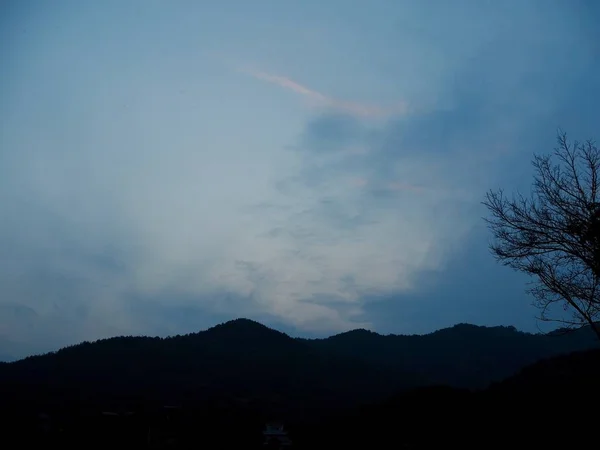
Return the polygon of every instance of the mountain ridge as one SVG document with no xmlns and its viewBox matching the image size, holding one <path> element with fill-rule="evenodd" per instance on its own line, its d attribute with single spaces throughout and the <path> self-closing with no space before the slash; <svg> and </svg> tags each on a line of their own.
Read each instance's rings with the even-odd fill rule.
<svg viewBox="0 0 600 450">
<path fill-rule="evenodd" d="M 434 353 L 445 357 L 448 366 L 455 366 L 457 361 L 464 361 L 470 355 L 485 359 L 489 354 L 516 361 L 509 369 L 514 370 L 543 358 L 565 353 L 599 347 L 591 330 L 582 329 L 567 335 L 560 334 L 553 336 L 523 332 L 511 326 L 496 326 L 490 327 L 462 323 L 422 335 L 380 334 L 370 330 L 358 329 L 336 334 L 326 338 L 311 339 L 294 337 L 253 320 L 244 318 L 237 318 L 194 333 L 164 337 L 134 336 L 119 336 L 93 341 L 85 341 L 44 354 L 29 356 L 21 360 L 9 362 L 9 366 L 31 359 L 38 360 L 47 355 L 59 355 L 79 353 L 94 346 L 109 349 L 120 343 L 125 351 L 143 347 L 145 343 L 172 350 L 179 345 L 210 353 L 212 347 L 218 347 L 213 356 L 221 352 L 228 352 L 232 358 L 236 352 L 244 353 L 251 349 L 255 356 L 268 348 L 273 351 L 292 351 L 304 356 L 334 357 L 406 371 L 406 366 L 428 366 L 427 361 Z M 429 370 L 437 370 L 444 368 L 442 362 L 429 362 Z M 521 359 L 510 353 L 514 348 L 519 348 Z M 457 383 L 461 387 L 483 387 L 467 383 Z M 498 362 L 489 357 L 491 363 Z"/>
<path fill-rule="evenodd" d="M 533 333 L 519 330 L 511 325 L 496 325 L 490 326 L 465 323 L 458 323 L 452 326 L 442 328 L 426 333 L 415 333 L 411 334 L 393 333 L 385 334 L 363 328 L 357 328 L 334 334 L 328 337 L 310 338 L 293 336 L 277 329 L 261 323 L 255 320 L 241 317 L 222 322 L 207 328 L 183 334 L 176 334 L 163 336 L 139 335 L 117 335 L 109 337 L 83 341 L 65 346 L 49 352 L 36 353 L 20 358 L 11 357 L 0 361 L 10 363 L 33 357 L 41 356 L 50 353 L 55 353 L 67 348 L 87 343 L 95 343 L 113 339 L 128 338 L 168 339 L 184 336 L 191 336 L 206 332 L 216 333 L 236 327 L 243 327 L 248 331 L 252 330 L 265 332 L 273 332 L 273 336 L 278 335 L 301 341 L 324 341 L 343 338 L 351 336 L 360 336 L 394 338 L 414 338 L 425 337 L 442 334 L 456 329 L 473 330 L 506 330 L 529 336 L 559 336 L 581 332 L 577 330 L 569 332 L 564 332 L 560 329 L 545 333 Z"/>
<path fill-rule="evenodd" d="M 164 338 L 132 336 L 117 337 L 81 343 L 42 355 L 31 356 L 15 362 L 0 364 L 0 396 L 2 413 L 24 418 L 43 412 L 65 417 L 77 417 L 84 411 L 146 411 L 160 409 L 164 405 L 175 405 L 187 411 L 203 410 L 202 417 L 221 417 L 225 425 L 233 412 L 241 417 L 283 417 L 288 421 L 316 425 L 334 417 L 340 418 L 340 430 L 348 430 L 345 412 L 360 411 L 363 405 L 376 405 L 396 397 L 392 405 L 380 410 L 392 426 L 397 416 L 410 425 L 416 438 L 418 426 L 435 410 L 438 426 L 444 423 L 444 414 L 453 414 L 457 402 L 477 412 L 480 404 L 486 404 L 491 412 L 498 405 L 505 409 L 543 375 L 547 379 L 541 388 L 544 393 L 562 384 L 570 388 L 580 373 L 597 364 L 600 350 L 584 351 L 599 347 L 590 329 L 567 335 L 549 336 L 519 332 L 513 327 L 482 327 L 462 324 L 425 335 L 383 335 L 360 329 L 316 340 L 295 338 L 247 318 L 222 323 L 203 331 Z M 366 419 L 377 431 L 380 417 L 376 406 L 374 414 L 368 412 Z M 465 416 L 464 420 L 479 420 L 480 412 Z M 575 369 L 574 376 L 563 375 L 571 365 Z M 353 427 L 360 429 L 363 417 Z"/>
</svg>

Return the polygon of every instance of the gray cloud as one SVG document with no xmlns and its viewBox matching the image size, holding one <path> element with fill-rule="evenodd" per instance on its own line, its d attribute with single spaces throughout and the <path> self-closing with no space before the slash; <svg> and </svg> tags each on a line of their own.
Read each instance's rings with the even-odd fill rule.
<svg viewBox="0 0 600 450">
<path fill-rule="evenodd" d="M 379 303 L 400 316 L 432 314 L 444 306 L 426 286 L 444 286 L 464 246 L 471 242 L 482 212 L 478 204 L 484 191 L 499 184 L 527 181 L 531 151 L 546 151 L 552 144 L 558 124 L 578 135 L 592 132 L 598 117 L 590 100 L 597 91 L 597 44 L 589 40 L 593 24 L 581 28 L 578 13 L 556 4 L 539 12 L 532 6 L 456 6 L 444 12 L 431 17 L 427 9 L 405 12 L 394 45 L 375 49 L 365 61 L 378 74 L 376 60 L 385 61 L 390 80 L 408 98 L 410 115 L 366 117 L 316 109 L 284 121 L 264 91 L 254 96 L 255 83 L 242 88 L 236 76 L 156 59 L 158 54 L 145 39 L 106 41 L 103 30 L 72 40 L 75 26 L 53 27 L 41 39 L 14 43 L 22 58 L 11 57 L 0 73 L 6 106 L 0 110 L 0 249 L 0 283 L 3 302 L 0 324 L 0 344 L 21 353 L 84 339 L 126 333 L 170 333 L 190 331 L 233 316 L 254 317 L 304 333 L 334 332 L 360 326 L 392 329 L 377 310 Z M 425 328 L 446 322 L 414 318 Z M 485 275 L 490 283 L 504 283 L 503 279 Z M 447 318 L 482 317 L 447 313 Z M 477 280 L 477 269 L 462 271 Z"/>
<path fill-rule="evenodd" d="M 362 122 L 352 116 L 337 114 L 324 114 L 311 119 L 306 125 L 302 141 L 302 149 L 320 152 L 335 151 L 352 151 L 355 145 L 360 152 L 360 145 L 363 144 L 365 137 L 365 128 Z"/>
</svg>

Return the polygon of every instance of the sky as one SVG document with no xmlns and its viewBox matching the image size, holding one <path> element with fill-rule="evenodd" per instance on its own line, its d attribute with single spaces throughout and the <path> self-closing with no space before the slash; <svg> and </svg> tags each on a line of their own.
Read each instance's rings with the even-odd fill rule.
<svg viewBox="0 0 600 450">
<path fill-rule="evenodd" d="M 463 322 L 485 325 L 511 325 L 536 333 L 539 325 L 526 288 L 528 279 L 498 264 L 489 253 L 483 198 L 488 189 L 529 189 L 532 154 L 552 152 L 559 127 L 575 139 L 600 138 L 600 76 L 600 7 L 590 0 L 458 0 L 180 1 L 4 0 L 0 10 L 0 357 L 19 357 L 79 342 L 118 335 L 169 335 L 193 332 L 239 316 L 251 318 L 296 336 L 326 336 L 358 327 L 396 334 L 425 333 Z"/>
</svg>

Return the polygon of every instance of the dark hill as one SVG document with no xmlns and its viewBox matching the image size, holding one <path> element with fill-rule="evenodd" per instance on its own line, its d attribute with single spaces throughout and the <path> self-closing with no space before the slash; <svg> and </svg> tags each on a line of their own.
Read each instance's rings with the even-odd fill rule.
<svg viewBox="0 0 600 450">
<path fill-rule="evenodd" d="M 167 338 L 121 337 L 82 343 L 49 354 L 30 357 L 20 361 L 0 365 L 0 379 L 8 398 L 18 399 L 20 395 L 51 402 L 66 398 L 76 401 L 122 402 L 125 397 L 130 402 L 177 402 L 216 398 L 263 404 L 266 409 L 276 407 L 294 409 L 347 404 L 358 401 L 368 401 L 404 389 L 427 385 L 446 385 L 463 388 L 481 388 L 512 375 L 525 366 L 541 359 L 597 346 L 593 333 L 588 330 L 566 335 L 548 336 L 523 333 L 511 327 L 483 327 L 461 324 L 423 336 L 381 335 L 365 330 L 356 330 L 318 340 L 296 339 L 251 320 L 237 319 L 197 333 Z"/>
<path fill-rule="evenodd" d="M 270 340 L 272 343 L 276 340 L 288 342 L 291 338 L 286 334 L 268 327 L 258 322 L 249 319 L 239 318 L 212 327 L 201 333 L 206 337 L 216 338 L 221 340 L 240 339 L 247 343 L 247 340 L 258 341 Z"/>
<path fill-rule="evenodd" d="M 386 400 L 353 410 L 344 415 L 335 417 L 307 431 L 306 442 L 318 443 L 312 447 L 326 449 L 336 445 L 340 448 L 351 447 L 384 448 L 394 441 L 396 448 L 428 449 L 443 446 L 472 449 L 489 448 L 511 448 L 522 446 L 537 448 L 583 448 L 590 444 L 589 430 L 597 429 L 597 417 L 594 412 L 600 400 L 600 394 L 595 387 L 600 374 L 600 350 L 590 350 L 545 359 L 524 368 L 516 374 L 481 391 L 472 391 L 444 386 L 423 387 L 400 393 Z"/>
<path fill-rule="evenodd" d="M 492 382 L 501 380 L 513 374 L 523 367 L 541 359 L 585 349 L 598 348 L 597 338 L 591 330 L 584 329 L 568 334 L 544 335 L 519 332 L 513 327 L 485 327 L 466 324 L 458 324 L 453 327 L 444 329 L 425 335 L 382 335 L 364 330 L 355 330 L 324 339 L 303 340 L 314 347 L 337 355 L 397 370 L 401 369 L 413 372 L 431 384 L 442 384 L 465 388 L 484 388 Z"/>
<path fill-rule="evenodd" d="M 438 445 L 457 445 L 463 448 L 480 448 L 491 443 L 505 447 L 519 443 L 552 445 L 558 442 L 552 433 L 542 435 L 550 419 L 566 425 L 572 417 L 583 420 L 579 414 L 565 416 L 564 411 L 583 411 L 585 405 L 598 403 L 593 384 L 600 374 L 600 350 L 570 353 L 598 346 L 590 330 L 552 336 L 521 333 L 511 327 L 481 327 L 463 324 L 422 336 L 384 336 L 365 330 L 357 330 L 318 340 L 295 339 L 250 320 L 237 319 L 197 333 L 167 338 L 121 337 L 77 344 L 46 355 L 33 356 L 13 363 L 0 364 L 0 412 L 14 424 L 13 432 L 22 437 L 29 433 L 42 443 L 63 443 L 69 435 L 73 448 L 92 436 L 103 435 L 106 446 L 115 445 L 117 430 L 125 430 L 137 445 L 145 441 L 149 428 L 164 431 L 170 422 L 160 410 L 163 405 L 180 406 L 184 419 L 180 431 L 170 431 L 197 445 L 204 438 L 196 433 L 200 422 L 206 433 L 217 430 L 217 448 L 231 448 L 232 442 L 218 436 L 234 435 L 238 446 L 249 448 L 247 438 L 259 446 L 261 437 L 255 433 L 267 418 L 277 417 L 296 425 L 294 440 L 308 448 L 378 447 L 393 442 L 397 448 L 431 448 Z M 39 411 L 48 412 L 55 422 L 52 441 L 40 429 Z M 105 427 L 105 410 L 121 412 L 110 434 Z M 503 377 L 507 379 L 484 390 L 462 389 L 484 386 Z M 565 427 L 567 437 L 572 425 Z"/>
<path fill-rule="evenodd" d="M 67 402 L 103 405 L 107 408 L 115 404 L 137 405 L 141 403 L 232 402 L 267 410 L 298 411 L 343 407 L 353 402 L 371 400 L 414 385 L 419 381 L 401 370 L 385 370 L 367 363 L 329 354 L 255 322 L 241 319 L 217 326 L 203 332 L 168 338 L 122 337 L 84 343 L 62 349 L 56 352 L 32 357 L 0 367 L 1 395 L 17 404 L 23 402 L 32 405 L 59 405 Z"/>
<path fill-rule="evenodd" d="M 502 398 L 516 397 L 521 398 L 527 397 L 538 402 L 545 398 L 550 399 L 555 404 L 567 399 L 572 402 L 575 398 L 588 399 L 593 395 L 599 397 L 600 393 L 596 394 L 595 384 L 600 378 L 600 350 L 588 350 L 590 351 L 575 352 L 557 357 L 544 359 L 526 367 L 499 383 L 494 383 L 487 391 Z"/>
</svg>

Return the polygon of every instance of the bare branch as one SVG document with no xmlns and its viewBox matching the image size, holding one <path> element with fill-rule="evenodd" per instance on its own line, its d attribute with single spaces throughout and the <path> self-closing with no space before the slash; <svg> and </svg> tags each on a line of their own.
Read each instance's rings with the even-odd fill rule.
<svg viewBox="0 0 600 450">
<path fill-rule="evenodd" d="M 491 252 L 500 263 L 532 276 L 532 286 L 528 291 L 535 298 L 535 304 L 541 311 L 540 319 L 556 321 L 572 327 L 591 326 L 600 339 L 600 330 L 596 323 L 600 315 L 600 204 L 598 200 L 600 161 L 600 152 L 593 141 L 569 143 L 565 133 L 559 133 L 557 139 L 558 145 L 552 155 L 534 156 L 532 163 L 535 170 L 531 194 L 528 198 L 519 193 L 507 198 L 502 190 L 488 192 L 483 202 L 491 215 L 485 219 L 495 239 L 490 246 Z M 550 318 L 548 314 L 551 305 L 560 304 L 573 313 L 572 319 Z"/>
</svg>

